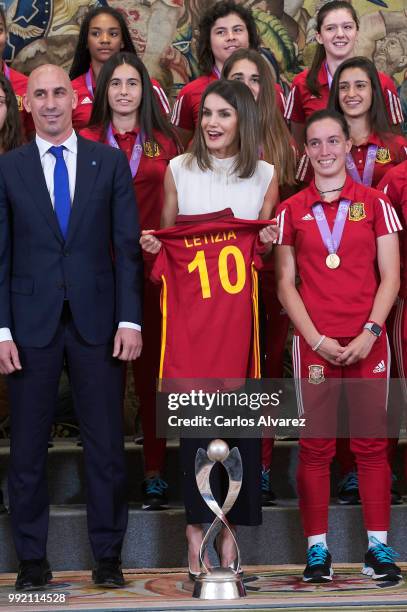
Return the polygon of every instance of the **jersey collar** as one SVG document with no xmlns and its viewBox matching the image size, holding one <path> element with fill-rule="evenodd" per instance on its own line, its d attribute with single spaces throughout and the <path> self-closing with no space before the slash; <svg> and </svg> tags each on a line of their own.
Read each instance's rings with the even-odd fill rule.
<svg viewBox="0 0 407 612">
<path fill-rule="evenodd" d="M 211 213 L 198 214 L 194 215 L 178 215 L 176 218 L 176 225 L 185 224 L 189 224 L 202 221 L 206 222 L 209 221 L 217 221 L 229 218 L 234 217 L 233 212 L 231 208 L 227 208 Z"/>
<path fill-rule="evenodd" d="M 384 142 L 378 134 L 374 132 L 372 132 L 368 137 L 367 142 L 361 145 L 357 145 L 353 144 L 352 148 L 356 147 L 354 148 L 366 147 L 372 144 L 377 146 L 382 147 L 384 146 Z"/>
<path fill-rule="evenodd" d="M 139 128 L 131 130 L 124 133 L 120 133 L 112 124 L 112 132 L 115 137 L 117 136 L 120 138 L 125 136 L 128 134 L 135 136 L 137 136 L 139 132 Z"/>
<path fill-rule="evenodd" d="M 315 204 L 320 203 L 324 204 L 318 191 L 315 185 L 315 179 L 313 179 L 310 185 L 306 190 L 305 197 L 305 206 L 312 208 Z M 351 177 L 347 175 L 344 186 L 340 195 L 340 198 L 329 203 L 334 204 L 338 202 L 342 199 L 348 199 L 354 202 L 355 196 L 355 183 Z"/>
</svg>

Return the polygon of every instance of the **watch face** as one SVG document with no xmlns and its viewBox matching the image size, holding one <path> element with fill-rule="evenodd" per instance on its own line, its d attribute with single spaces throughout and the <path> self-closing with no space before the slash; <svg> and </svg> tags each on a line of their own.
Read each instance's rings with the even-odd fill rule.
<svg viewBox="0 0 407 612">
<path fill-rule="evenodd" d="M 382 330 L 380 326 L 376 324 L 372 324 L 371 329 L 371 330 L 376 336 L 380 336 L 382 332 Z"/>
</svg>

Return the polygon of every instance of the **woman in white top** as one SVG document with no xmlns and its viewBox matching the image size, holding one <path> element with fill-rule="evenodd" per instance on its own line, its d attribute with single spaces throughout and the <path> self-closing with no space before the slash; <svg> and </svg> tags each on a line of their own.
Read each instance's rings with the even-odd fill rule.
<svg viewBox="0 0 407 612">
<path fill-rule="evenodd" d="M 202 98 L 200 112 L 200 129 L 196 131 L 191 152 L 177 157 L 170 161 L 164 182 L 165 198 L 161 223 L 162 227 L 173 226 L 177 214 L 199 214 L 216 211 L 229 206 L 236 217 L 247 219 L 269 219 L 278 199 L 278 186 L 273 165 L 258 159 L 258 128 L 257 109 L 249 89 L 245 86 L 220 80 L 209 85 Z"/>
<path fill-rule="evenodd" d="M 161 222 L 162 228 L 174 225 L 177 214 L 198 214 L 214 212 L 230 207 L 236 217 L 247 219 L 269 219 L 278 199 L 278 186 L 273 165 L 258 159 L 259 145 L 259 125 L 255 101 L 248 87 L 237 81 L 218 80 L 210 84 L 203 94 L 199 114 L 199 129 L 196 130 L 191 152 L 172 159 L 167 169 L 164 183 L 165 196 Z M 239 506 L 237 524 L 255 525 L 261 522 L 260 475 L 261 468 L 260 453 L 260 440 L 245 441 L 254 443 L 243 459 L 244 464 L 252 476 L 246 476 L 248 490 L 244 496 L 240 495 L 235 506 Z M 203 535 L 201 520 L 188 520 L 187 530 L 189 566 L 192 579 L 199 571 L 199 549 Z M 226 566 L 233 562 L 235 554 L 233 542 L 227 531 L 223 530 L 218 549 L 222 565 Z M 158 253 L 162 243 L 149 231 L 142 231 L 141 246 L 150 253 Z M 277 233 L 275 226 L 270 225 L 258 232 L 260 239 L 270 250 Z M 194 494 L 188 493 L 184 500 L 190 516 L 202 516 L 194 508 Z M 195 486 L 191 481 L 191 489 Z"/>
</svg>

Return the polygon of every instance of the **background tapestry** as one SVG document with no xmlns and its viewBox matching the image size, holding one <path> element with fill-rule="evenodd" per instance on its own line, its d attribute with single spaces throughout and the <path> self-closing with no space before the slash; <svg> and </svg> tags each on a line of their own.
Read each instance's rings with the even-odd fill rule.
<svg viewBox="0 0 407 612">
<path fill-rule="evenodd" d="M 35 67 L 46 62 L 57 63 L 68 70 L 72 59 L 81 20 L 89 7 L 109 5 L 122 12 L 128 22 L 134 42 L 151 75 L 159 80 L 173 99 L 184 83 L 198 75 L 195 53 L 197 27 L 201 13 L 215 1 L 208 0 L 8 0 L 0 3 L 6 8 L 9 27 L 9 40 L 6 51 L 6 58 L 18 70 L 27 74 Z M 309 64 L 313 54 L 315 29 L 314 13 L 326 0 L 244 0 L 243 4 L 252 9 L 262 38 L 263 46 L 271 49 L 277 58 L 281 71 L 281 79 L 287 86 L 295 74 Z M 378 69 L 391 75 L 399 85 L 405 116 L 407 116 L 407 0 L 350 0 L 357 10 L 361 21 L 357 52 L 374 60 Z"/>
</svg>

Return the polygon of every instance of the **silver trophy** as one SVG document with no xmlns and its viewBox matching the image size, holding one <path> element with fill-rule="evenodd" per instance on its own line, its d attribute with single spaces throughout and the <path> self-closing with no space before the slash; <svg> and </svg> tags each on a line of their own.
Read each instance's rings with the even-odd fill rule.
<svg viewBox="0 0 407 612">
<path fill-rule="evenodd" d="M 201 545 L 199 555 L 201 573 L 195 580 L 193 597 L 207 600 L 216 599 L 235 599 L 247 596 L 242 579 L 243 574 L 240 564 L 240 553 L 237 543 L 226 516 L 235 503 L 241 489 L 243 470 L 240 452 L 236 446 L 230 451 L 227 443 L 219 438 L 210 442 L 206 451 L 200 447 L 197 452 L 195 462 L 195 470 L 197 486 L 203 499 L 216 516 L 206 533 Z M 228 567 L 216 566 L 208 569 L 204 561 L 205 551 L 212 534 L 220 527 L 226 528 L 232 536 L 236 549 L 236 556 L 232 565 Z M 219 506 L 214 497 L 210 487 L 210 473 L 216 462 L 221 462 L 226 470 L 229 480 L 229 486 L 226 498 L 222 507 Z"/>
</svg>

